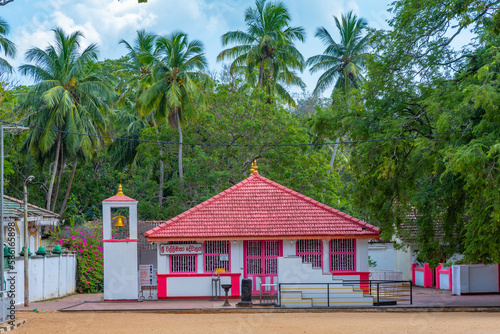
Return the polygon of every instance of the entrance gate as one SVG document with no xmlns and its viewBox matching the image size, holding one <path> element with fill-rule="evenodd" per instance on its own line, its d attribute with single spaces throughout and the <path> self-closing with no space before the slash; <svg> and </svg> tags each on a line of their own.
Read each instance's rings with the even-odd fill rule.
<svg viewBox="0 0 500 334">
<path fill-rule="evenodd" d="M 282 256 L 282 242 L 277 240 L 269 240 L 267 241 L 246 241 L 244 244 L 244 251 L 245 257 L 244 261 L 245 267 L 245 272 L 244 277 L 252 279 L 253 285 L 253 289 L 252 293 L 256 294 L 260 293 L 260 288 L 261 284 L 270 284 L 277 283 L 277 258 Z M 277 288 L 268 286 L 263 287 L 263 288 L 263 293 L 270 294 L 277 294 Z"/>
</svg>

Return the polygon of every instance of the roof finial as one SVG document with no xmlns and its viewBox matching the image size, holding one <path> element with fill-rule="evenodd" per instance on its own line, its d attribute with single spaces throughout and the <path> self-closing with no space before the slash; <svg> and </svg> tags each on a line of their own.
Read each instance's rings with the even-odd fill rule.
<svg viewBox="0 0 500 334">
<path fill-rule="evenodd" d="M 254 172 L 257 172 L 258 168 L 256 160 L 254 160 Z"/>
<path fill-rule="evenodd" d="M 255 169 L 254 168 L 254 163 L 253 161 L 251 167 L 250 172 L 250 176 L 254 173 Z"/>
<path fill-rule="evenodd" d="M 123 185 L 119 184 L 118 194 L 117 192 L 116 196 L 124 196 L 123 192 L 122 191 L 122 186 Z"/>
</svg>

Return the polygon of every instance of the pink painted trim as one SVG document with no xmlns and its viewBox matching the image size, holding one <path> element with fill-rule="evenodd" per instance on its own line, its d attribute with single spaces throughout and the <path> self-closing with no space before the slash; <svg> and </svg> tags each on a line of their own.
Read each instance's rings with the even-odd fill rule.
<svg viewBox="0 0 500 334">
<path fill-rule="evenodd" d="M 439 263 L 436 269 L 436 287 L 437 289 L 441 289 L 440 280 L 440 275 L 442 268 L 441 270 L 442 265 L 443 264 Z M 444 271 L 446 272 L 445 269 Z"/>
<path fill-rule="evenodd" d="M 240 296 L 240 273 L 237 274 L 239 275 L 235 275 L 231 276 L 231 283 L 232 287 L 230 291 L 231 296 L 233 297 Z"/>
<path fill-rule="evenodd" d="M 444 269 L 444 266 L 441 262 L 436 269 L 435 273 L 436 275 L 436 288 L 441 289 L 441 283 L 440 274 L 446 274 L 448 275 L 449 283 L 449 289 L 452 290 L 452 269 L 450 266 L 448 269 Z"/>
<path fill-rule="evenodd" d="M 161 274 L 157 274 L 158 278 L 163 277 L 210 277 L 213 275 L 210 273 L 191 273 L 189 272 L 185 273 L 181 273 L 177 272 L 175 273 Z M 228 272 L 220 274 L 221 278 L 222 277 L 241 276 L 241 273 L 226 273 Z"/>
<path fill-rule="evenodd" d="M 449 270 L 449 289 L 452 290 L 453 285 L 452 272 L 452 268 L 450 265 Z"/>
<path fill-rule="evenodd" d="M 430 269 L 428 263 L 424 264 L 424 287 L 432 287 L 433 283 L 432 282 L 432 270 Z"/>
<path fill-rule="evenodd" d="M 363 289 L 364 294 L 370 294 L 369 284 L 367 283 L 363 283 L 359 285 L 362 291 Z M 360 271 L 360 280 L 363 281 L 368 281 L 370 273 L 369 272 L 361 273 Z"/>
<path fill-rule="evenodd" d="M 330 255 L 329 262 L 330 271 L 333 275 L 333 273 L 354 272 L 356 268 L 357 255 L 356 257 L 357 250 L 356 239 L 352 239 L 353 241 L 353 252 L 332 252 L 332 244 L 333 240 L 330 240 L 329 245 L 329 257 Z M 332 256 L 335 255 L 341 255 L 344 254 L 353 254 L 354 256 L 354 260 L 353 267 L 354 265 L 354 270 L 350 271 L 336 271 L 332 270 Z"/>
<path fill-rule="evenodd" d="M 211 296 L 176 296 L 174 297 L 158 297 L 159 300 L 184 300 L 201 299 L 205 299 Z M 228 299 L 239 299 L 242 297 L 239 295 L 232 295 L 228 296 Z M 217 300 L 224 300 L 225 298 L 225 296 L 218 296 Z"/>
<path fill-rule="evenodd" d="M 411 266 L 412 280 L 412 285 L 415 285 L 415 278 L 416 264 L 412 264 Z"/>
<path fill-rule="evenodd" d="M 127 238 L 125 239 L 108 239 L 102 241 L 104 242 L 138 242 L 138 239 L 133 239 Z"/>
<path fill-rule="evenodd" d="M 158 282 L 158 299 L 186 299 L 205 298 L 208 296 L 198 297 L 167 297 L 167 279 L 170 277 L 211 277 L 213 273 L 171 273 L 167 274 L 157 274 Z M 230 296 L 235 297 L 240 297 L 240 279 L 241 273 L 224 273 L 219 275 L 222 277 L 230 277 L 232 287 L 230 291 Z"/>
<path fill-rule="evenodd" d="M 344 276 L 359 275 L 366 275 L 368 277 L 370 273 L 371 272 L 361 272 L 351 271 L 347 271 L 341 272 L 343 271 L 339 271 L 332 273 L 332 276 L 341 276 L 346 275 Z"/>
<path fill-rule="evenodd" d="M 167 296 L 167 276 L 162 274 L 157 274 L 158 290 L 158 298 L 162 298 Z"/>
<path fill-rule="evenodd" d="M 198 256 L 196 255 L 190 254 L 186 254 L 184 255 L 169 255 L 170 272 L 172 273 L 174 272 L 172 269 L 173 263 L 172 258 L 175 257 L 194 257 L 195 260 L 194 271 L 176 271 L 175 273 L 183 274 L 188 273 L 196 273 L 198 268 Z"/>
<path fill-rule="evenodd" d="M 320 251 L 318 252 L 299 252 L 298 245 L 300 240 L 308 240 L 306 239 L 300 239 L 296 241 L 296 256 L 307 255 L 317 255 L 319 252 L 320 258 L 320 266 L 323 270 L 323 242 L 322 240 L 318 240 L 320 241 Z M 318 239 L 313 239 L 316 240 Z"/>
<path fill-rule="evenodd" d="M 243 244 L 243 260 L 244 264 L 243 277 L 244 279 L 248 278 L 247 269 L 247 241 L 244 241 Z"/>
<path fill-rule="evenodd" d="M 432 279 L 433 277 L 433 272 L 430 268 L 428 264 L 429 263 L 425 263 L 423 267 L 417 267 L 416 264 L 412 264 L 412 279 L 414 286 L 415 284 L 415 273 L 416 271 L 423 272 L 423 281 L 424 287 L 432 287 L 433 285 Z"/>
<path fill-rule="evenodd" d="M 261 261 L 261 271 L 264 272 L 265 259 L 274 258 L 274 256 L 265 256 L 265 241 L 278 241 L 278 257 L 283 257 L 283 240 L 247 240 L 243 242 L 244 246 L 244 254 L 243 258 L 244 264 L 244 278 L 249 278 L 247 270 L 247 245 L 248 241 L 256 241 L 260 242 L 261 253 L 260 257 Z M 278 274 L 262 274 L 260 278 L 261 284 L 265 279 L 267 277 L 276 277 Z M 256 280 L 260 279 L 253 274 L 251 278 L 253 282 L 258 281 Z M 257 293 L 256 284 L 252 284 L 253 293 Z"/>
<path fill-rule="evenodd" d="M 206 253 L 206 242 L 208 242 L 209 241 L 205 241 L 203 244 L 203 271 L 206 272 L 206 256 L 220 255 L 220 253 Z M 231 270 L 231 243 L 230 241 L 226 241 L 228 244 L 228 270 L 226 271 L 230 272 Z"/>
</svg>

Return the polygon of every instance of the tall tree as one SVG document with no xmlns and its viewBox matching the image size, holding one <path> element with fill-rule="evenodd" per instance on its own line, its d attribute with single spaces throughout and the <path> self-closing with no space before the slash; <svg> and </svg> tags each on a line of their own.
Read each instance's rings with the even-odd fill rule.
<svg viewBox="0 0 500 334">
<path fill-rule="evenodd" d="M 314 36 L 321 39 L 326 48 L 323 54 L 310 57 L 306 62 L 306 66 L 311 66 L 310 71 L 312 74 L 323 70 L 323 74 L 320 77 L 313 92 L 315 94 L 320 94 L 330 86 L 334 85 L 331 95 L 333 100 L 334 90 L 339 90 L 345 95 L 344 98 L 347 103 L 348 99 L 348 92 L 350 88 L 358 88 L 363 78 L 361 72 L 365 65 L 365 61 L 367 56 L 366 52 L 368 48 L 368 36 L 363 34 L 367 24 L 366 20 L 358 17 L 351 11 L 346 15 L 341 15 L 341 21 L 336 16 L 334 19 L 341 38 L 339 43 L 335 42 L 328 31 L 323 27 L 318 27 Z M 332 156 L 329 164 L 333 167 L 340 139 L 338 136 L 332 150 Z"/>
<path fill-rule="evenodd" d="M 44 50 L 37 48 L 30 48 L 25 55 L 26 61 L 35 64 L 23 64 L 19 69 L 21 73 L 30 77 L 36 82 L 25 96 L 23 106 L 27 113 L 26 124 L 34 127 L 24 145 L 23 149 L 41 162 L 51 156 L 54 160 L 46 200 L 46 208 L 51 210 L 51 202 L 58 199 L 53 198 L 54 182 L 58 171 L 62 178 L 61 169 L 65 167 L 63 162 L 68 158 L 75 159 L 79 150 L 85 158 L 91 158 L 102 142 L 98 137 L 106 131 L 106 120 L 104 115 L 107 110 L 111 94 L 107 84 L 99 77 L 98 69 L 94 63 L 97 59 L 97 46 L 93 43 L 80 52 L 80 41 L 84 37 L 80 30 L 68 35 L 62 29 L 57 28 L 53 30 L 55 38 L 55 45 L 50 45 Z M 72 188 L 69 182 L 68 189 Z"/>
<path fill-rule="evenodd" d="M 368 35 L 364 35 L 364 31 L 367 26 L 367 21 L 363 18 L 359 18 L 351 11 L 346 15 L 341 15 L 340 22 L 337 17 L 333 17 L 341 38 L 339 43 L 336 43 L 326 28 L 322 27 L 317 28 L 315 36 L 321 39 L 326 48 L 323 54 L 313 56 L 306 60 L 306 65 L 310 67 L 310 73 L 323 72 L 317 82 L 314 93 L 318 95 L 334 84 L 334 90 L 339 89 L 346 93 L 351 87 L 358 88 L 363 78 L 361 72 L 364 67 L 367 54 L 368 44 Z"/>
<path fill-rule="evenodd" d="M 303 88 L 303 84 L 294 71 L 303 69 L 304 60 L 302 55 L 296 48 L 293 42 L 298 41 L 304 42 L 305 36 L 304 27 L 296 27 L 290 26 L 291 17 L 284 3 L 261 0 L 256 0 L 255 8 L 249 7 L 245 10 L 245 23 L 247 27 L 246 32 L 240 30 L 227 32 L 220 38 L 224 47 L 230 44 L 239 44 L 221 52 L 217 57 L 218 61 L 233 60 L 230 69 L 232 73 L 238 68 L 246 67 L 247 73 L 247 80 L 261 88 L 268 86 L 268 91 L 273 91 L 286 100 L 290 100 L 280 87 L 276 88 L 275 84 L 280 82 L 289 85 L 296 85 Z M 253 74 L 257 71 L 258 75 Z"/>
<path fill-rule="evenodd" d="M 140 29 L 132 44 L 122 39 L 119 44 L 124 44 L 128 51 L 126 61 L 122 62 L 123 68 L 116 72 L 123 73 L 129 78 L 118 87 L 119 97 L 117 114 L 118 116 L 117 125 L 126 130 L 126 136 L 129 138 L 139 138 L 142 131 L 146 126 L 153 126 L 159 131 L 157 119 L 156 108 L 148 111 L 138 109 L 138 100 L 142 93 L 146 91 L 152 84 L 153 60 L 156 52 L 155 43 L 158 36 Z M 116 165 L 124 166 L 129 163 L 134 163 L 137 152 L 138 142 L 130 142 L 118 141 L 114 143 L 112 150 Z M 163 205 L 164 171 L 164 161 L 160 158 L 159 165 L 158 204 L 159 208 Z M 160 157 L 164 154 L 160 146 Z"/>
<path fill-rule="evenodd" d="M 500 192 L 500 171 L 497 166 L 500 159 L 500 119 L 498 109 L 500 104 L 499 31 L 500 12 L 498 0 L 486 1 L 446 1 L 429 1 L 404 0 L 393 3 L 391 10 L 395 17 L 389 22 L 391 29 L 374 33 L 377 57 L 368 57 L 366 78 L 361 90 L 352 98 L 352 107 L 344 113 L 335 115 L 339 132 L 348 133 L 353 140 L 373 140 L 352 146 L 350 167 L 356 180 L 353 202 L 368 215 L 370 220 L 382 227 L 382 237 L 389 239 L 394 235 L 409 237 L 418 248 L 420 260 L 436 265 L 457 253 L 465 255 L 463 260 L 472 263 L 498 263 L 500 259 Z M 461 36 L 472 42 L 461 49 L 450 46 L 453 40 L 467 31 L 474 33 L 476 38 Z M 382 139 L 425 135 L 425 137 L 387 141 Z"/>
<path fill-rule="evenodd" d="M 0 17 L 0 51 L 7 57 L 11 57 L 11 58 L 15 57 L 16 52 L 16 48 L 13 42 L 8 39 L 7 38 L 10 28 L 7 22 Z M 11 65 L 4 58 L 0 57 L 0 77 L 4 73 L 11 73 L 12 69 Z"/>
<path fill-rule="evenodd" d="M 183 164 L 182 155 L 183 143 L 182 126 L 195 117 L 199 111 L 205 107 L 205 98 L 204 89 L 212 86 L 212 81 L 208 75 L 202 72 L 207 68 L 207 61 L 205 57 L 203 43 L 198 40 L 189 41 L 187 34 L 180 32 L 175 32 L 165 37 L 157 37 L 154 54 L 143 54 L 140 60 L 152 65 L 152 85 L 142 93 L 139 99 L 140 110 L 145 114 L 150 114 L 151 110 L 155 110 L 155 119 L 160 120 L 167 120 L 172 127 L 177 129 L 179 135 L 178 156 L 178 172 L 181 188 L 183 190 Z"/>
</svg>

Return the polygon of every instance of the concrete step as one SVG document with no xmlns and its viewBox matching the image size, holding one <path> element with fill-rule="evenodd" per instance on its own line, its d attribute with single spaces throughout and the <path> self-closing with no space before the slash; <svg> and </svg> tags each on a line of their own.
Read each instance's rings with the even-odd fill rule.
<svg viewBox="0 0 500 334">
<path fill-rule="evenodd" d="M 308 298 L 300 298 L 302 299 L 297 299 L 283 300 L 282 298 L 281 305 L 282 307 L 286 307 L 291 308 L 296 307 L 309 308 L 313 306 L 312 303 L 312 299 Z"/>
</svg>

